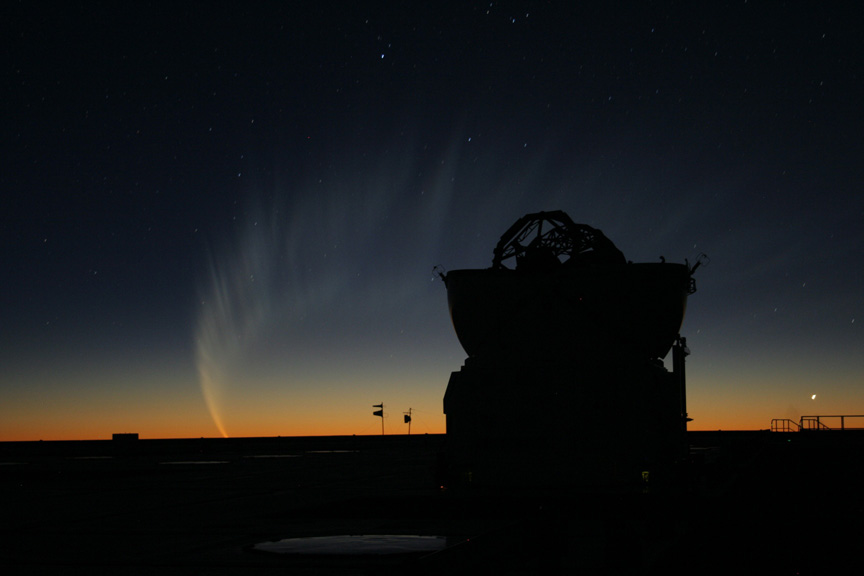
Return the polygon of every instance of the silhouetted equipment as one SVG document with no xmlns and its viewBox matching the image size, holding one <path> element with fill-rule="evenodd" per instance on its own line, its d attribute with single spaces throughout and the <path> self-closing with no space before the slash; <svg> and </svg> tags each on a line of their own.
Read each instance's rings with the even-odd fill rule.
<svg viewBox="0 0 864 576">
<path fill-rule="evenodd" d="M 412 415 L 413 409 L 409 407 L 409 411 L 403 414 L 404 419 L 404 423 L 408 424 L 408 435 L 410 435 L 411 431 L 411 427 Z"/>
<path fill-rule="evenodd" d="M 667 263 L 631 263 L 600 230 L 574 222 L 563 211 L 531 213 L 519 219 L 502 236 L 494 250 L 491 268 L 458 270 L 439 274 L 446 284 L 451 319 L 458 338 L 468 356 L 460 371 L 452 373 L 443 404 L 447 416 L 448 460 L 454 479 L 479 484 L 641 484 L 643 478 L 661 478 L 683 455 L 687 420 L 684 369 L 686 342 L 679 335 L 688 296 L 696 291 L 692 273 L 702 262 L 702 256 L 695 265 Z M 666 370 L 661 359 L 673 348 L 673 373 Z"/>
</svg>

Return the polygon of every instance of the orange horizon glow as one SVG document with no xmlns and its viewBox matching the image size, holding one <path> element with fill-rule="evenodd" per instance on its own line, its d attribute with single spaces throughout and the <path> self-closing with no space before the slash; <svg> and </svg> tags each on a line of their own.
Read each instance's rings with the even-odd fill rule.
<svg viewBox="0 0 864 576">
<path fill-rule="evenodd" d="M 370 436 L 381 435 L 381 420 L 371 415 L 371 406 L 368 415 L 333 415 L 316 423 L 312 417 L 281 423 L 272 421 L 256 422 L 254 418 L 244 421 L 233 421 L 229 427 L 227 436 L 222 435 L 205 410 L 190 413 L 185 420 L 173 418 L 161 424 L 151 422 L 145 417 L 128 418 L 123 415 L 116 418 L 106 418 L 85 422 L 68 417 L 55 419 L 51 422 L 15 421 L 0 424 L 0 442 L 41 441 L 109 440 L 117 433 L 135 433 L 142 439 L 248 438 L 267 437 L 346 436 Z M 445 433 L 444 414 L 437 418 L 425 412 L 415 413 L 411 429 L 412 435 Z M 403 435 L 408 433 L 408 425 L 403 423 L 401 411 L 396 410 L 385 421 L 385 435 Z"/>
<path fill-rule="evenodd" d="M 378 436 L 382 435 L 379 428 L 377 433 L 368 431 L 361 433 L 346 432 L 342 429 L 323 429 L 298 433 L 258 433 L 231 435 L 224 437 L 217 432 L 209 434 L 174 434 L 170 433 L 160 434 L 144 434 L 130 430 L 120 430 L 107 434 L 101 434 L 97 436 L 83 436 L 72 433 L 64 433 L 43 436 L 26 434 L 6 436 L 0 439 L 0 443 L 4 442 L 75 441 L 88 441 L 111 440 L 114 433 L 137 433 L 139 440 L 161 440 L 210 439 L 277 438 L 324 437 Z M 417 432 L 412 428 L 411 436 L 446 434 L 445 429 Z M 407 426 L 403 429 L 386 430 L 384 436 L 408 436 Z"/>
<path fill-rule="evenodd" d="M 192 369 L 154 363 L 135 367 L 134 376 L 127 366 L 65 365 L 53 367 L 64 375 L 63 380 L 38 373 L 39 378 L 10 380 L 13 385 L 0 407 L 0 441 L 106 440 L 116 433 L 137 433 L 141 439 L 222 438 L 212 417 Z M 413 362 L 410 369 L 374 371 L 370 366 L 349 374 L 305 375 L 298 382 L 286 377 L 245 381 L 222 393 L 223 426 L 228 438 L 381 435 L 381 420 L 372 415 L 373 403 L 386 402 L 385 435 L 402 435 L 408 432 L 401 413 L 413 407 L 412 434 L 446 434 L 442 402 L 446 386 L 447 367 L 424 367 L 421 372 Z M 798 421 L 802 415 L 864 414 L 864 404 L 854 370 L 837 363 L 832 366 L 810 366 L 807 362 L 779 364 L 780 368 L 754 368 L 730 362 L 711 365 L 695 355 L 688 364 L 688 414 L 694 420 L 687 425 L 690 431 L 766 430 L 774 418 Z"/>
<path fill-rule="evenodd" d="M 119 426 L 95 425 L 89 428 L 87 432 L 69 427 L 20 428 L 15 430 L 5 430 L 0 438 L 0 442 L 41 441 L 71 441 L 110 440 L 115 433 L 137 433 L 140 439 L 175 439 L 224 438 L 214 424 L 204 421 L 197 425 L 183 426 L 173 424 L 162 427 L 150 426 Z M 236 431 L 228 434 L 227 438 L 319 437 L 336 436 L 381 436 L 380 420 L 370 415 L 368 420 L 364 418 L 351 422 L 338 423 L 328 422 L 315 426 L 308 423 L 294 426 L 256 426 L 252 423 L 244 426 L 235 426 Z M 756 431 L 770 428 L 770 420 L 723 418 L 698 418 L 688 424 L 689 431 Z M 446 434 L 443 414 L 438 422 L 412 422 L 411 435 L 436 434 Z M 385 423 L 385 435 L 408 435 L 408 427 L 403 422 L 400 418 L 389 418 Z"/>
<path fill-rule="evenodd" d="M 55 422 L 51 425 L 39 424 L 4 427 L 0 434 L 0 442 L 41 441 L 69 441 L 110 440 L 115 433 L 135 433 L 142 439 L 252 438 L 352 436 L 381 436 L 381 420 L 371 415 L 371 409 L 369 417 L 347 418 L 340 422 L 336 419 L 315 423 L 310 420 L 281 425 L 277 424 L 235 423 L 227 436 L 223 436 L 205 412 L 183 425 L 173 422 L 160 425 L 147 424 L 142 420 L 125 424 L 117 420 L 109 419 L 84 426 L 79 422 Z M 705 415 L 691 412 L 690 416 L 695 419 L 688 424 L 688 431 L 756 431 L 770 429 L 771 419 L 752 414 L 730 415 Z M 424 418 L 412 422 L 411 435 L 446 434 L 445 416 L 441 414 L 439 418 L 430 418 L 426 413 Z M 401 413 L 385 419 L 385 435 L 408 435 L 408 426 L 402 422 Z M 859 427 L 864 419 L 846 423 L 848 428 Z M 789 418 L 797 423 L 800 416 Z M 781 414 L 775 418 L 787 418 Z"/>
</svg>

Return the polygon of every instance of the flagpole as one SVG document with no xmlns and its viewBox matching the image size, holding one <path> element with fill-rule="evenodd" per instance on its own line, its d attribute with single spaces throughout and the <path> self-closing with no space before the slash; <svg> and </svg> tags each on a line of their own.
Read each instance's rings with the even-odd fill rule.
<svg viewBox="0 0 864 576">
<path fill-rule="evenodd" d="M 373 414 L 375 416 L 380 416 L 382 425 L 382 437 L 384 434 L 384 404 L 383 402 L 377 405 L 373 405 L 373 408 L 380 408 L 380 410 L 374 411 Z"/>
</svg>

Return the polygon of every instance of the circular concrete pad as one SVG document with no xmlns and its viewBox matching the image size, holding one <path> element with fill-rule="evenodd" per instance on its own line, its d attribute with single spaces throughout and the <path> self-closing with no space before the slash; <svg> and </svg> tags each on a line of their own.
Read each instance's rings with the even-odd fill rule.
<svg viewBox="0 0 864 576">
<path fill-rule="evenodd" d="M 330 536 L 291 538 L 257 544 L 253 547 L 255 551 L 283 554 L 319 556 L 346 555 L 386 555 L 420 553 L 429 553 L 444 549 L 447 538 L 438 536 L 400 535 L 336 535 Z"/>
</svg>

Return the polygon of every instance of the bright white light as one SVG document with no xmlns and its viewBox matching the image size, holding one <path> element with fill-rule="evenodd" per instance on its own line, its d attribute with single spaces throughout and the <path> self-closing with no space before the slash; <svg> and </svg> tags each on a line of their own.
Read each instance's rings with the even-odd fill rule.
<svg viewBox="0 0 864 576">
<path fill-rule="evenodd" d="M 811 400 L 815 400 L 816 396 L 816 394 L 814 394 L 811 396 Z"/>
</svg>

